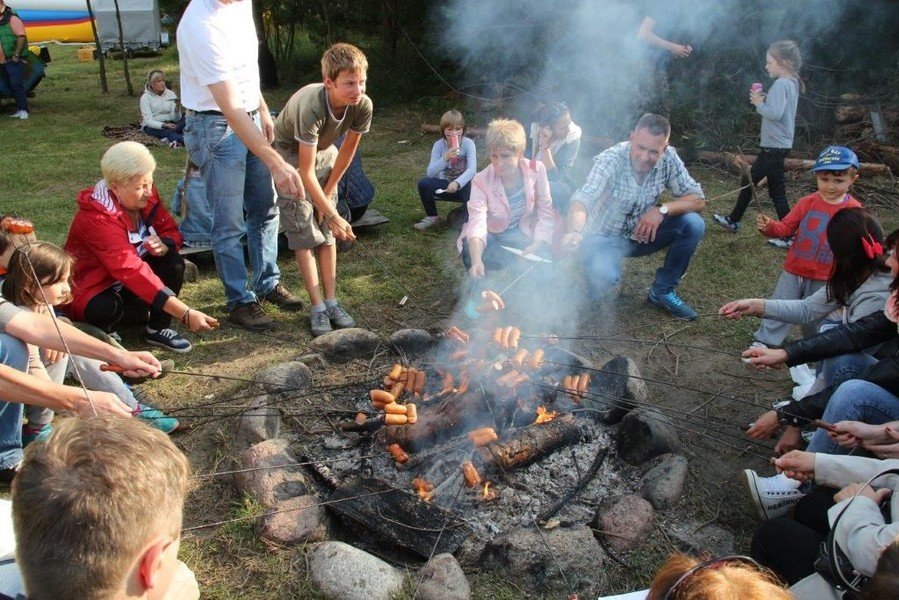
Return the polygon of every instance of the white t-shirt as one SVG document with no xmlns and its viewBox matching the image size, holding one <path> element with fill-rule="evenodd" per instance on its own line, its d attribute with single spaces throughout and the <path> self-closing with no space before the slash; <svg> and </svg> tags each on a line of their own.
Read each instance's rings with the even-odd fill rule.
<svg viewBox="0 0 899 600">
<path fill-rule="evenodd" d="M 180 60 L 180 81 L 182 106 L 195 111 L 220 110 L 207 86 L 229 80 L 237 89 L 240 103 L 248 113 L 258 109 L 261 96 L 258 65 L 258 41 L 254 25 L 251 0 L 236 0 L 226 4 L 219 0 L 192 0 L 183 15 L 177 30 L 177 43 Z"/>
</svg>

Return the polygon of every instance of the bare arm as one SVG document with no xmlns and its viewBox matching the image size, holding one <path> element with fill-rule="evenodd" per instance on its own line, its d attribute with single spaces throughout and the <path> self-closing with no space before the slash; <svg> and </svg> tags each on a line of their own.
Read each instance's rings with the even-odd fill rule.
<svg viewBox="0 0 899 600">
<path fill-rule="evenodd" d="M 362 134 L 352 131 L 346 133 L 346 137 L 340 148 L 331 172 L 323 190 L 325 196 L 329 198 L 332 196 L 341 178 L 342 178 L 354 157 L 360 143 Z"/>
<path fill-rule="evenodd" d="M 157 359 L 147 352 L 127 352 L 114 347 L 86 334 L 65 322 L 58 320 L 56 322 L 72 353 L 118 365 L 129 371 L 125 374 L 139 376 L 154 375 L 159 372 L 160 365 Z M 65 351 L 65 347 L 50 317 L 36 313 L 22 311 L 11 318 L 5 329 L 7 333 L 25 342 L 39 347 Z"/>
<path fill-rule="evenodd" d="M 0 397 L 3 401 L 29 404 L 53 409 L 74 412 L 86 416 L 92 414 L 91 406 L 81 388 L 60 385 L 19 371 L 5 365 L 0 365 Z M 127 417 L 131 414 L 127 406 L 112 393 L 91 391 L 91 399 L 98 412 Z"/>
<path fill-rule="evenodd" d="M 226 80 L 208 86 L 220 110 L 227 120 L 229 125 L 248 149 L 268 167 L 278 190 L 289 196 L 300 197 L 301 187 L 300 177 L 295 168 L 287 163 L 271 145 L 270 141 L 266 136 L 272 134 L 271 121 L 266 104 L 260 99 L 261 120 L 263 131 L 258 128 L 239 102 L 239 95 L 233 83 Z"/>
<path fill-rule="evenodd" d="M 563 246 L 571 249 L 578 247 L 583 239 L 583 232 L 586 222 L 587 213 L 586 208 L 581 202 L 574 200 L 570 203 L 567 224 L 567 232 L 561 240 Z"/>
<path fill-rule="evenodd" d="M 329 198 L 321 186 L 315 174 L 315 162 L 316 146 L 309 144 L 299 144 L 299 173 L 302 179 L 302 184 L 306 192 L 307 198 L 311 198 L 315 207 L 327 222 L 329 228 L 334 236 L 341 240 L 350 239 L 355 239 L 350 224 L 343 219 L 331 205 Z M 349 136 L 343 146 L 350 142 Z M 358 138 L 355 144 L 358 145 Z"/>
<path fill-rule="evenodd" d="M 638 39 L 652 46 L 669 52 L 679 58 L 685 58 L 689 56 L 692 51 L 692 47 L 671 42 L 660 37 L 653 32 L 656 24 L 655 20 L 648 16 L 643 19 L 637 34 Z"/>
</svg>

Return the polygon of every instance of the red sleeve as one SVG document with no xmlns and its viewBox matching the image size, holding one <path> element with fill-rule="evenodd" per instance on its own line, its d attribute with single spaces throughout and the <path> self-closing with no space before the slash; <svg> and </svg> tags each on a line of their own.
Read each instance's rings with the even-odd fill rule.
<svg viewBox="0 0 899 600">
<path fill-rule="evenodd" d="M 152 225 L 160 238 L 165 238 L 171 240 L 174 245 L 173 250 L 178 252 L 183 244 L 183 239 L 177 224 L 160 199 L 157 190 L 154 185 L 152 195 L 157 204 Z"/>
<path fill-rule="evenodd" d="M 768 224 L 763 233 L 766 237 L 777 238 L 790 237 L 794 235 L 797 230 L 802 219 L 808 211 L 814 195 L 803 197 L 781 221 L 776 221 Z"/>
<path fill-rule="evenodd" d="M 85 227 L 87 231 L 91 231 L 91 235 L 82 235 L 80 240 L 82 245 L 111 276 L 115 280 L 121 282 L 126 288 L 148 304 L 155 305 L 159 295 L 164 292 L 166 296 L 174 295 L 153 272 L 149 265 L 141 259 L 128 240 L 127 233 L 114 216 L 96 214 L 86 215 L 83 223 L 79 223 L 78 227 Z"/>
</svg>

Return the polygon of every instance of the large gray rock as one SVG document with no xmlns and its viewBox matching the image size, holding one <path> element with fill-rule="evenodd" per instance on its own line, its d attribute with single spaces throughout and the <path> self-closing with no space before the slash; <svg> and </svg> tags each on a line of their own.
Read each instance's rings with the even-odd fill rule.
<svg viewBox="0 0 899 600">
<path fill-rule="evenodd" d="M 234 474 L 235 483 L 241 492 L 255 496 L 263 505 L 270 507 L 278 503 L 307 493 L 306 482 L 294 455 L 289 449 L 286 440 L 277 439 L 261 442 L 251 447 L 242 453 L 237 468 L 245 470 Z"/>
<path fill-rule="evenodd" d="M 453 555 L 448 553 L 434 555 L 415 576 L 415 596 L 421 600 L 468 600 L 472 597 L 469 584 L 460 565 Z"/>
<path fill-rule="evenodd" d="M 642 497 L 649 501 L 655 509 L 662 510 L 673 507 L 677 502 L 682 494 L 688 473 L 688 462 L 685 457 L 676 455 L 664 455 L 656 466 L 651 469 L 642 477 L 640 484 Z"/>
<path fill-rule="evenodd" d="M 235 448 L 238 453 L 251 446 L 260 442 L 279 437 L 281 428 L 281 415 L 277 404 L 270 395 L 261 395 L 253 398 L 248 407 L 240 416 L 234 441 Z"/>
<path fill-rule="evenodd" d="M 541 591 L 565 582 L 577 592 L 590 595 L 598 592 L 605 554 L 589 527 L 579 525 L 574 527 L 538 531 L 533 526 L 509 531 L 494 538 L 487 546 L 482 557 L 482 567 L 502 572 L 503 577 L 513 579 L 529 591 Z"/>
<path fill-rule="evenodd" d="M 693 521 L 675 523 L 667 530 L 668 536 L 677 548 L 682 552 L 696 556 L 708 555 L 715 556 L 725 556 L 734 554 L 734 537 L 732 533 L 714 524 L 704 524 Z"/>
<path fill-rule="evenodd" d="M 617 423 L 636 406 L 645 405 L 648 399 L 648 392 L 636 363 L 627 356 L 620 355 L 615 357 L 603 365 L 590 390 L 594 395 L 583 400 L 585 406 L 598 409 L 597 418 L 603 422 L 611 424 Z"/>
<path fill-rule="evenodd" d="M 434 337 L 428 332 L 422 329 L 400 329 L 393 333 L 389 338 L 388 343 L 392 351 L 399 355 L 414 357 L 418 356 L 428 351 L 435 341 Z"/>
<path fill-rule="evenodd" d="M 265 539 L 286 546 L 309 542 L 320 542 L 327 540 L 328 522 L 328 517 L 323 507 L 318 505 L 316 497 L 309 495 L 304 495 L 280 502 L 258 518 L 256 525 L 256 534 Z"/>
<path fill-rule="evenodd" d="M 313 380 L 312 371 L 303 363 L 294 361 L 277 364 L 267 368 L 255 375 L 253 379 L 269 393 L 285 396 L 297 395 L 310 387 Z"/>
<path fill-rule="evenodd" d="M 338 329 L 316 338 L 308 345 L 311 350 L 320 354 L 330 363 L 337 363 L 348 362 L 357 358 L 366 358 L 370 359 L 380 343 L 380 339 L 374 332 L 361 328 L 348 328 L 344 329 Z"/>
<path fill-rule="evenodd" d="M 639 408 L 628 413 L 620 423 L 618 433 L 616 437 L 619 456 L 631 464 L 639 465 L 658 455 L 677 452 L 681 447 L 677 430 L 668 417 L 653 409 L 645 408 Z"/>
<path fill-rule="evenodd" d="M 600 504 L 593 522 L 593 527 L 599 531 L 594 532 L 597 537 L 601 536 L 612 551 L 622 552 L 631 550 L 644 543 L 653 528 L 655 512 L 651 504 L 642 498 L 634 495 L 623 495 L 606 499 Z"/>
<path fill-rule="evenodd" d="M 337 600 L 390 600 L 392 596 L 400 591 L 404 582 L 403 573 L 378 558 L 344 543 L 331 541 L 317 545 L 310 553 L 309 572 L 313 581 L 326 598 Z"/>
</svg>

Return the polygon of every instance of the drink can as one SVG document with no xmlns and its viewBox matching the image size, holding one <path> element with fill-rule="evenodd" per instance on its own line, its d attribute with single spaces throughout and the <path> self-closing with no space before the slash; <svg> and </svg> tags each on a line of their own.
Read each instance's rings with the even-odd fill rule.
<svg viewBox="0 0 899 600">
<path fill-rule="evenodd" d="M 763 87 L 762 83 L 758 82 L 751 84 L 751 92 L 756 93 L 760 93 L 763 91 Z"/>
<path fill-rule="evenodd" d="M 459 137 L 456 135 L 451 135 L 450 138 L 450 147 L 454 149 L 459 147 Z"/>
</svg>

